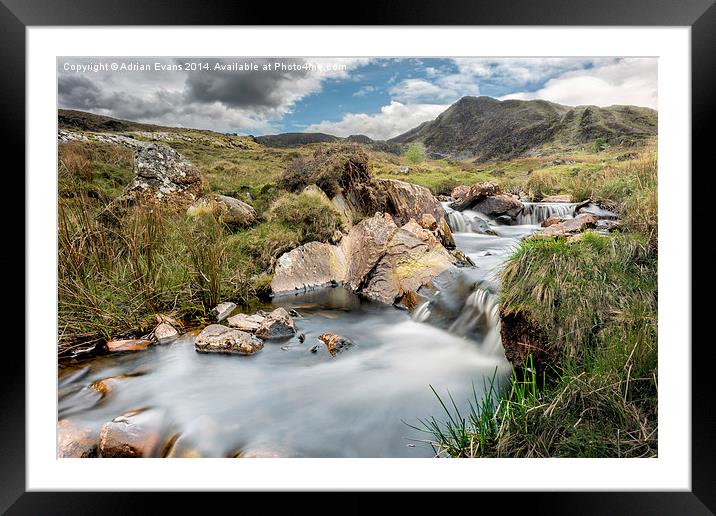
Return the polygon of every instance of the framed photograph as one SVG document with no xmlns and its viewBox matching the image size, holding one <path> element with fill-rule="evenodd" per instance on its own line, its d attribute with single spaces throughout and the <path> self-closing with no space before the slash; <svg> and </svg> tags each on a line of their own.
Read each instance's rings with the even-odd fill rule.
<svg viewBox="0 0 716 516">
<path fill-rule="evenodd" d="M 542 512 L 572 514 L 576 505 L 595 513 L 711 513 L 716 505 L 707 381 L 709 361 L 691 326 L 705 305 L 691 302 L 696 224 L 706 219 L 705 203 L 692 203 L 692 165 L 705 157 L 712 96 L 716 10 L 709 1 L 654 7 L 643 2 L 538 6 L 518 1 L 510 11 L 458 3 L 415 9 L 395 4 L 381 12 L 380 26 L 360 15 L 349 25 L 282 25 L 292 14 L 235 13 L 231 4 L 182 3 L 168 21 L 160 4 L 122 7 L 85 2 L 2 2 L 3 103 L 9 147 L 23 148 L 19 120 L 25 124 L 26 349 L 11 346 L 4 395 L 2 459 L 5 470 L 0 506 L 10 514 L 57 513 L 89 505 L 109 514 L 142 509 L 142 495 L 127 501 L 119 491 L 514 491 Z"/>
</svg>

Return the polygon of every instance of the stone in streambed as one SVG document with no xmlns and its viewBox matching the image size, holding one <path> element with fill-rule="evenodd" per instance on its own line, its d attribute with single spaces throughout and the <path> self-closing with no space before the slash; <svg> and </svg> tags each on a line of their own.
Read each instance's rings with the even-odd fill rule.
<svg viewBox="0 0 716 516">
<path fill-rule="evenodd" d="M 541 223 L 541 227 L 547 227 L 564 222 L 565 219 L 555 216 L 551 216 L 546 219 Z"/>
<path fill-rule="evenodd" d="M 164 425 L 164 414 L 156 410 L 138 410 L 124 414 L 103 425 L 99 438 L 99 457 L 120 457 L 127 458 L 156 457 L 160 451 L 162 440 L 162 432 Z"/>
<path fill-rule="evenodd" d="M 231 327 L 246 332 L 255 333 L 265 318 L 265 317 L 257 314 L 251 315 L 241 313 L 227 318 L 227 324 Z"/>
<path fill-rule="evenodd" d="M 263 341 L 250 333 L 245 332 L 225 326 L 217 324 L 213 324 L 204 328 L 195 340 L 195 350 L 199 352 L 208 353 L 220 353 L 246 355 L 250 355 L 260 351 L 263 347 Z"/>
<path fill-rule="evenodd" d="M 177 339 L 180 333 L 171 325 L 162 321 L 155 329 L 154 332 L 154 336 L 160 344 L 164 344 L 169 343 Z"/>
<path fill-rule="evenodd" d="M 324 333 L 319 336 L 319 340 L 321 340 L 332 357 L 335 357 L 337 354 L 342 352 L 353 346 L 353 342 L 346 338 L 336 334 L 330 333 Z"/>
<path fill-rule="evenodd" d="M 272 292 L 276 293 L 289 292 L 299 290 L 305 290 L 337 283 L 342 283 L 346 274 L 347 265 L 342 246 L 332 245 L 320 242 L 310 242 L 279 256 L 271 283 Z"/>
<path fill-rule="evenodd" d="M 231 314 L 237 307 L 236 303 L 230 302 L 222 302 L 213 309 L 216 314 L 216 318 L 217 322 L 220 322 Z"/>
<path fill-rule="evenodd" d="M 66 419 L 58 421 L 57 434 L 57 458 L 88 458 L 97 456 L 98 442 L 97 433 L 90 428 L 71 421 Z"/>
<path fill-rule="evenodd" d="M 121 352 L 145 350 L 152 345 L 152 341 L 145 339 L 118 339 L 109 341 L 106 344 L 107 351 L 112 352 Z"/>
<path fill-rule="evenodd" d="M 256 335 L 261 338 L 267 340 L 271 339 L 291 337 L 296 333 L 296 327 L 293 320 L 287 311 L 283 307 L 279 307 L 270 313 L 261 323 L 256 331 Z"/>
<path fill-rule="evenodd" d="M 123 382 L 128 379 L 128 376 L 114 376 L 98 380 L 90 384 L 90 388 L 102 395 L 102 399 L 112 394 L 117 388 Z"/>
</svg>

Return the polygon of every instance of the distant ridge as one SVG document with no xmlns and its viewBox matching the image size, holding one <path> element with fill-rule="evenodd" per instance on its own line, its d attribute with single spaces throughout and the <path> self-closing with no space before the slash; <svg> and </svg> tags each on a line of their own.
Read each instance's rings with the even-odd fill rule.
<svg viewBox="0 0 716 516">
<path fill-rule="evenodd" d="M 606 107 L 588 106 L 570 107 L 542 100 L 500 100 L 484 96 L 479 97 L 467 96 L 458 100 L 431 122 L 426 122 L 388 141 L 401 144 L 422 143 L 427 151 L 435 157 L 448 157 L 460 159 L 473 158 L 481 161 L 514 158 L 544 145 L 575 146 L 593 142 L 600 137 L 609 143 L 621 144 L 634 142 L 657 134 L 657 112 L 649 108 L 619 105 Z"/>
</svg>

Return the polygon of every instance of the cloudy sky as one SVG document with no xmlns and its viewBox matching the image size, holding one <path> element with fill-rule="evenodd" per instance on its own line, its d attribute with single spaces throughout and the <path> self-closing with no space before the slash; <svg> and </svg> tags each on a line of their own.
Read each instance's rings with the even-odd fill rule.
<svg viewBox="0 0 716 516">
<path fill-rule="evenodd" d="M 350 58 L 206 59 L 156 58 L 59 58 L 58 63 L 58 103 L 60 108 L 77 109 L 135 121 L 258 135 L 286 132 L 323 132 L 340 136 L 364 134 L 376 139 L 390 138 L 433 118 L 464 95 L 486 95 L 501 99 L 543 99 L 567 105 L 592 104 L 602 106 L 624 103 L 657 108 L 657 60 L 653 58 L 421 58 L 386 59 Z"/>
</svg>

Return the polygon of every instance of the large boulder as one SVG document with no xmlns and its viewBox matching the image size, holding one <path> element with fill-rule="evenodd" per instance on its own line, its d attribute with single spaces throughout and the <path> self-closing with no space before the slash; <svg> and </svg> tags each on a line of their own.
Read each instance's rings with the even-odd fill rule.
<svg viewBox="0 0 716 516">
<path fill-rule="evenodd" d="M 178 152 L 163 144 L 152 143 L 135 145 L 134 160 L 134 178 L 127 188 L 123 197 L 148 201 L 161 201 L 171 205 L 185 206 L 197 200 L 203 194 L 203 182 L 197 167 Z"/>
<path fill-rule="evenodd" d="M 318 285 L 328 283 L 342 283 L 353 291 L 375 300 L 392 304 L 406 293 L 416 290 L 446 269 L 454 266 L 458 261 L 440 242 L 435 234 L 411 219 L 401 227 L 396 225 L 391 215 L 378 213 L 354 226 L 338 246 L 314 243 L 315 253 L 299 248 L 283 255 L 279 260 L 272 286 L 275 292 L 302 288 L 306 285 Z M 331 267 L 336 257 L 340 257 L 340 267 Z"/>
<path fill-rule="evenodd" d="M 165 424 L 164 415 L 156 410 L 136 410 L 122 415 L 103 425 L 99 438 L 99 457 L 121 457 L 126 458 L 157 457 L 161 451 L 162 433 Z"/>
<path fill-rule="evenodd" d="M 414 227 L 407 228 L 400 228 L 394 233 L 388 244 L 384 255 L 366 279 L 365 285 L 359 292 L 370 299 L 385 303 L 392 304 L 401 298 L 405 293 L 416 290 L 447 269 L 453 267 L 456 260 L 440 243 L 423 240 L 412 231 Z"/>
<path fill-rule="evenodd" d="M 488 196 L 473 205 L 472 209 L 493 217 L 507 216 L 513 219 L 522 212 L 524 205 L 516 196 L 507 194 L 498 194 L 496 195 Z"/>
<path fill-rule="evenodd" d="M 196 351 L 206 353 L 220 353 L 246 355 L 250 355 L 260 351 L 263 347 L 263 341 L 250 333 L 245 332 L 225 326 L 217 324 L 213 324 L 204 328 L 195 340 L 195 347 Z"/>
<path fill-rule="evenodd" d="M 448 225 L 445 211 L 443 207 L 427 188 L 414 184 L 396 180 L 380 179 L 377 182 L 378 187 L 386 193 L 386 204 L 385 211 L 391 214 L 398 225 L 406 224 L 411 218 L 421 222 L 425 214 L 433 217 L 437 223 L 437 234 L 444 246 L 450 248 L 455 246 L 452 234 Z"/>
<path fill-rule="evenodd" d="M 264 319 L 256 330 L 256 335 L 264 339 L 284 338 L 293 336 L 296 332 L 296 327 L 292 318 L 286 309 L 282 307 L 278 307 L 267 316 Z"/>
<path fill-rule="evenodd" d="M 453 209 L 460 211 L 471 208 L 476 204 L 488 197 L 500 194 L 501 191 L 499 186 L 493 183 L 486 182 L 484 183 L 479 183 L 468 186 L 461 185 L 457 187 L 452 191 L 451 196 L 456 200 L 449 206 Z"/>
<path fill-rule="evenodd" d="M 347 270 L 346 259 L 342 247 L 319 242 L 310 242 L 281 255 L 277 261 L 271 284 L 272 292 L 279 293 L 310 289 L 328 285 L 332 283 L 344 281 Z"/>
<path fill-rule="evenodd" d="M 388 243 L 398 228 L 390 215 L 377 213 L 372 217 L 362 221 L 351 229 L 348 235 L 342 242 L 343 251 L 348 264 L 345 280 L 346 284 L 354 291 L 360 289 L 365 277 L 385 254 Z"/>
</svg>

